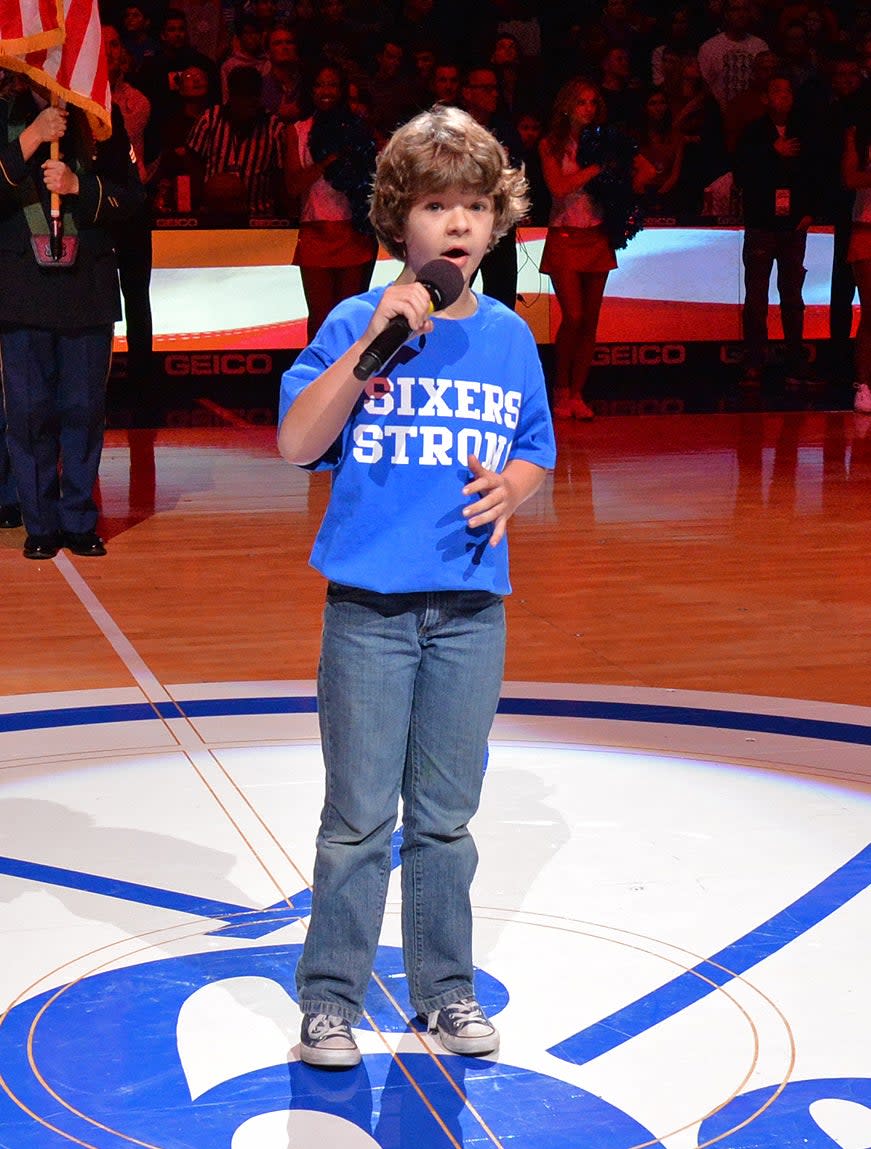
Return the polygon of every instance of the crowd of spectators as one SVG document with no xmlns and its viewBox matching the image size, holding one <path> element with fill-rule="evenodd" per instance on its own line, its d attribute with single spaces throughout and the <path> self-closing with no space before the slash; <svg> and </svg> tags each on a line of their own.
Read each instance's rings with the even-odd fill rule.
<svg viewBox="0 0 871 1149">
<path fill-rule="evenodd" d="M 123 83 L 141 92 L 150 103 L 143 144 L 145 171 L 157 214 L 298 219 L 299 205 L 282 174 L 286 126 L 311 116 L 311 76 L 325 62 L 340 67 L 349 84 L 352 108 L 366 120 L 379 146 L 399 123 L 436 101 L 459 103 L 473 68 L 497 82 L 489 115 L 508 130 L 533 184 L 531 223 L 546 224 L 550 207 L 537 168 L 537 138 L 546 130 L 556 93 L 572 77 L 582 75 L 599 83 L 610 121 L 629 131 L 658 174 L 645 193 L 647 218 L 685 222 L 703 217 L 740 218 L 741 203 L 731 171 L 742 132 L 762 113 L 767 82 L 774 73 L 790 78 L 803 128 L 831 160 L 844 132 L 848 106 L 863 96 L 871 63 L 871 2 L 842 0 L 587 0 L 568 6 L 549 0 L 484 0 L 472 6 L 456 0 L 169 0 L 104 0 L 103 19 L 118 28 L 123 48 Z M 821 188 L 820 218 L 832 223 L 838 206 L 830 188 Z M 489 101 L 479 72 L 471 87 Z M 245 77 L 233 87 L 230 77 L 241 68 Z M 837 162 L 827 173 L 837 182 Z"/>
<path fill-rule="evenodd" d="M 187 217 L 218 226 L 291 224 L 300 228 L 299 262 L 312 315 L 320 315 L 364 278 L 374 257 L 365 219 L 366 189 L 376 153 L 397 126 L 437 102 L 459 104 L 497 136 L 514 165 L 524 164 L 531 191 L 530 225 L 552 226 L 555 207 L 541 159 L 560 94 L 577 78 L 595 85 L 605 123 L 630 139 L 649 172 L 637 194 L 646 224 L 726 223 L 743 226 L 746 299 L 743 311 L 746 384 L 759 384 L 767 339 L 768 279 L 775 263 L 790 380 L 802 384 L 808 379 L 802 355 L 804 247 L 810 225 L 832 225 L 835 233 L 830 319 L 834 377 L 852 378 L 852 302 L 858 285 L 864 318 L 858 402 L 871 413 L 871 279 L 864 249 L 849 248 L 859 189 L 866 228 L 866 155 L 859 155 L 848 184 L 842 167 L 845 150 L 866 138 L 871 112 L 871 0 L 581 0 L 569 6 L 548 0 L 329 0 L 103 0 L 102 20 L 118 30 L 121 50 L 113 64 L 113 89 L 128 116 L 156 220 Z M 484 291 L 513 306 L 516 287 L 516 244 L 505 241 L 480 266 Z M 325 82 L 334 94 L 319 108 Z"/>
</svg>

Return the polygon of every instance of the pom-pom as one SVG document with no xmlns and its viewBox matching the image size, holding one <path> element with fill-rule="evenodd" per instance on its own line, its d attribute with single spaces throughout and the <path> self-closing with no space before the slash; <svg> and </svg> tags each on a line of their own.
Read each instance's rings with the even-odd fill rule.
<svg viewBox="0 0 871 1149">
<path fill-rule="evenodd" d="M 377 150 L 371 133 L 363 120 L 346 109 L 338 108 L 314 114 L 309 140 L 309 149 L 314 160 L 318 162 L 333 154 L 337 158 L 324 170 L 324 177 L 334 189 L 347 196 L 351 208 L 351 221 L 356 230 L 365 235 L 373 235 L 374 231 L 369 220 L 369 200 Z"/>
<path fill-rule="evenodd" d="M 627 135 L 615 127 L 607 124 L 586 128 L 581 134 L 578 145 L 577 162 L 582 167 L 597 165 L 602 169 L 585 187 L 600 206 L 604 215 L 604 223 L 610 243 L 615 250 L 622 249 L 644 227 L 644 217 L 641 203 L 633 188 L 633 166 L 638 147 Z"/>
</svg>

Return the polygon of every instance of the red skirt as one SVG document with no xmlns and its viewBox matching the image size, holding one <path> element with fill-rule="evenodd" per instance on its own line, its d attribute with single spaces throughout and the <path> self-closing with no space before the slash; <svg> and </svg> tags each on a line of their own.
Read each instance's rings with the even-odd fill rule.
<svg viewBox="0 0 871 1149">
<path fill-rule="evenodd" d="M 610 271 L 618 266 L 614 250 L 608 241 L 604 226 L 586 228 L 551 226 L 547 231 L 540 270 L 546 274 L 562 271 L 597 272 L 601 273 Z"/>
<path fill-rule="evenodd" d="M 377 254 L 377 242 L 373 236 L 364 236 L 353 227 L 350 221 L 313 220 L 300 223 L 297 241 L 292 261 L 293 265 L 326 268 L 356 266 L 370 262 Z"/>
</svg>

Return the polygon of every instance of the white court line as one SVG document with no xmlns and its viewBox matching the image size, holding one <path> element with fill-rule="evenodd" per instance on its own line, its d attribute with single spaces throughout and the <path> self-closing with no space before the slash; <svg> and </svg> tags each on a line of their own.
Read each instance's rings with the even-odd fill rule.
<svg viewBox="0 0 871 1149">
<path fill-rule="evenodd" d="M 300 878 L 306 885 L 309 881 L 266 822 L 211 749 L 205 743 L 193 722 L 180 709 L 177 718 L 170 718 L 156 709 L 155 718 L 160 720 L 186 757 L 205 788 L 274 886 L 281 900 L 288 897 L 286 883 L 279 878 L 274 862 L 279 858 L 281 867 L 288 866 L 295 876 L 293 884 Z M 155 706 L 159 703 L 177 704 L 65 554 L 61 552 L 53 559 L 70 587 L 137 683 L 147 701 Z M 263 836 L 257 845 L 252 839 L 251 828 L 242 826 L 236 801 L 240 801 L 254 822 L 254 828 Z M 267 862 L 266 852 L 270 847 L 278 852 L 271 862 Z"/>
<path fill-rule="evenodd" d="M 171 697 L 115 621 L 94 593 L 65 553 L 60 551 L 54 560 L 61 573 L 100 631 L 112 647 L 149 702 L 155 703 L 172 702 Z"/>
</svg>

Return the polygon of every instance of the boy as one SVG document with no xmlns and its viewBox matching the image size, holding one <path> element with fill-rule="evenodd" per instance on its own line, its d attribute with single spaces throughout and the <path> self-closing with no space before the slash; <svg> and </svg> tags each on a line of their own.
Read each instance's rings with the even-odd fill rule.
<svg viewBox="0 0 871 1149">
<path fill-rule="evenodd" d="M 282 380 L 278 447 L 291 463 L 333 469 L 332 497 L 314 546 L 311 563 L 329 579 L 318 681 L 318 705 L 326 773 L 326 797 L 317 841 L 312 916 L 297 976 L 302 1022 L 301 1059 L 308 1064 L 347 1068 L 361 1060 L 351 1029 L 361 1015 L 383 917 L 398 800 L 403 801 L 402 888 L 403 953 L 412 1005 L 451 1052 L 493 1053 L 499 1036 L 473 996 L 470 888 L 478 856 L 467 825 L 478 805 L 488 736 L 504 672 L 504 595 L 509 592 L 506 525 L 516 507 L 535 492 L 556 455 L 536 344 L 524 321 L 495 300 L 471 294 L 470 285 L 482 257 L 526 211 L 525 182 L 491 134 L 456 107 L 436 106 L 397 129 L 378 159 L 370 218 L 383 245 L 405 265 L 395 283 L 340 303 Z M 352 373 L 362 353 L 393 317 L 404 317 L 413 336 L 378 377 L 363 385 Z M 417 271 L 434 259 L 447 259 L 463 273 L 460 297 L 435 318 Z"/>
</svg>

